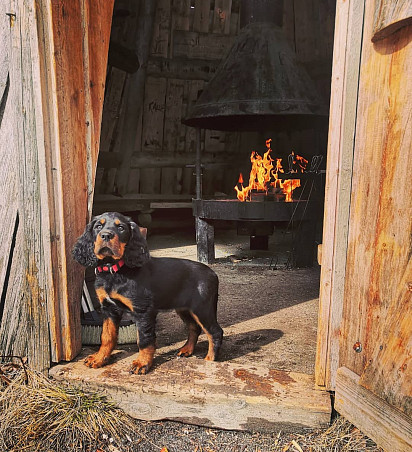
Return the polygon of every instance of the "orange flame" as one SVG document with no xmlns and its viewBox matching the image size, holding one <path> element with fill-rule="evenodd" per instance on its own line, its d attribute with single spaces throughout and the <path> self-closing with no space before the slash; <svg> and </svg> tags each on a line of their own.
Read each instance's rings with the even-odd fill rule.
<svg viewBox="0 0 412 452">
<path fill-rule="evenodd" d="M 285 202 L 292 202 L 292 194 L 295 189 L 301 185 L 299 179 L 290 179 L 282 181 L 279 177 L 279 173 L 284 173 L 280 158 L 276 158 L 276 165 L 274 169 L 273 160 L 270 155 L 271 151 L 271 139 L 267 139 L 266 144 L 267 149 L 262 158 L 256 151 L 252 151 L 250 158 L 252 166 L 249 177 L 249 182 L 248 186 L 244 187 L 244 182 L 242 174 L 240 172 L 238 183 L 234 188 L 237 194 L 237 198 L 241 201 L 246 201 L 250 196 L 252 190 L 268 192 L 270 186 L 280 189 L 285 196 Z M 308 162 L 306 159 L 298 155 L 295 155 L 292 150 L 293 160 L 293 167 L 297 166 L 301 173 L 304 171 Z M 298 172 L 293 169 L 292 172 Z"/>
</svg>

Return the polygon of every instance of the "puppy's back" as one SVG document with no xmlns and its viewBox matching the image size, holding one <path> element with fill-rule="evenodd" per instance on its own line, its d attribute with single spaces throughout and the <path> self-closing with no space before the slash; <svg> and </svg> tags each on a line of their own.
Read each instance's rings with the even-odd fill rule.
<svg viewBox="0 0 412 452">
<path fill-rule="evenodd" d="M 185 259 L 174 258 L 152 257 L 145 267 L 150 271 L 151 289 L 157 309 L 169 309 L 184 308 L 189 309 L 193 303 L 216 303 L 217 299 L 219 281 L 215 272 L 206 265 L 198 262 Z"/>
</svg>

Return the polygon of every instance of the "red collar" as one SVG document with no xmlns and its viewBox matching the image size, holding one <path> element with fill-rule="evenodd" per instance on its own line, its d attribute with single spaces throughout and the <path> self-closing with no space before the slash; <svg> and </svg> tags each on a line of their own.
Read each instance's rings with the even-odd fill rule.
<svg viewBox="0 0 412 452">
<path fill-rule="evenodd" d="M 125 263 L 123 259 L 122 259 L 113 264 L 104 264 L 103 266 L 99 266 L 95 268 L 95 272 L 96 276 L 99 273 L 105 272 L 109 272 L 112 274 L 117 273 L 120 269 L 120 268 L 124 266 Z"/>
</svg>

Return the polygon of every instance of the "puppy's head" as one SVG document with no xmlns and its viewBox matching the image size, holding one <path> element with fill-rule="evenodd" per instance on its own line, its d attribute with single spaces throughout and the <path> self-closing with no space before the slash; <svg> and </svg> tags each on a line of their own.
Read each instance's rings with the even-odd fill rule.
<svg viewBox="0 0 412 452">
<path fill-rule="evenodd" d="M 147 231 L 145 228 L 141 228 L 128 217 L 116 212 L 108 212 L 93 218 L 91 222 L 87 225 L 83 234 L 76 243 L 73 250 L 73 256 L 76 261 L 87 267 L 97 265 L 99 260 L 112 261 L 123 259 L 128 267 L 140 267 L 148 261 L 150 256 L 145 238 Z"/>
</svg>

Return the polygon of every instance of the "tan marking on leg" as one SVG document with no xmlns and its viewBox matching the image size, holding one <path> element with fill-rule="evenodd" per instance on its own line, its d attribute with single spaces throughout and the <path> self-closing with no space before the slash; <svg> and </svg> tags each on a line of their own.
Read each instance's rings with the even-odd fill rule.
<svg viewBox="0 0 412 452">
<path fill-rule="evenodd" d="M 87 367 L 97 368 L 101 367 L 106 364 L 109 358 L 111 353 L 116 346 L 118 337 L 118 328 L 110 317 L 104 320 L 103 325 L 101 340 L 101 345 L 99 351 L 96 353 L 87 357 L 84 361 Z"/>
<path fill-rule="evenodd" d="M 213 339 L 212 335 L 208 332 L 200 321 L 198 317 L 192 312 L 191 313 L 193 317 L 205 333 L 207 335 L 209 344 L 208 351 L 207 356 L 206 354 L 205 360 L 212 361 L 216 360 L 215 359 L 214 346 Z"/>
<path fill-rule="evenodd" d="M 105 289 L 102 287 L 100 287 L 96 289 L 96 294 L 98 298 L 100 303 L 102 304 L 105 299 L 109 298 L 109 296 Z"/>
<path fill-rule="evenodd" d="M 156 349 L 154 345 L 151 345 L 144 349 L 140 349 L 137 359 L 132 363 L 132 368 L 131 372 L 135 374 L 146 374 L 152 366 L 154 354 Z"/>
<path fill-rule="evenodd" d="M 188 337 L 187 341 L 183 347 L 179 350 L 178 355 L 179 356 L 181 356 L 188 357 L 192 355 L 199 336 L 196 326 L 193 324 L 189 324 L 188 327 L 189 332 L 188 333 Z"/>
<path fill-rule="evenodd" d="M 133 304 L 131 300 L 129 298 L 122 295 L 114 291 L 113 290 L 110 294 L 110 298 L 115 299 L 119 301 L 126 306 L 129 310 L 133 311 Z"/>
</svg>

